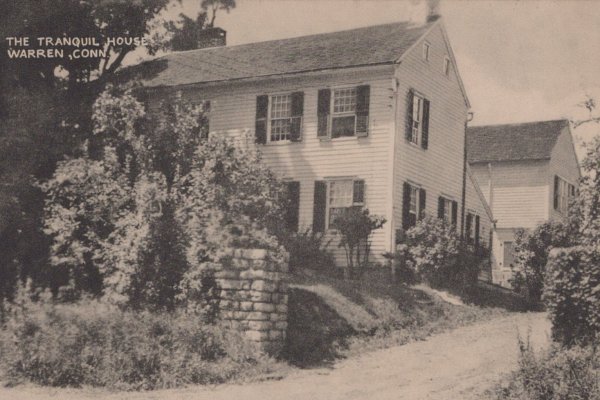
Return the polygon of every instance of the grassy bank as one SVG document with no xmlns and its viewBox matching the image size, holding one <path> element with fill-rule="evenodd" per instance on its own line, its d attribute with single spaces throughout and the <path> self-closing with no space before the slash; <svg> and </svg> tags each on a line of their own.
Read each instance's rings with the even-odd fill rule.
<svg viewBox="0 0 600 400">
<path fill-rule="evenodd" d="M 449 304 L 431 291 L 410 287 L 402 284 L 386 283 L 381 280 L 345 280 L 328 277 L 310 277 L 303 275 L 298 275 L 293 278 L 290 295 L 288 338 L 285 357 L 295 365 L 306 367 L 332 362 L 337 358 L 350 356 L 354 354 L 370 350 L 404 344 L 416 340 L 422 340 L 433 334 L 443 332 L 457 327 L 503 315 L 506 311 L 496 308 Z"/>
</svg>

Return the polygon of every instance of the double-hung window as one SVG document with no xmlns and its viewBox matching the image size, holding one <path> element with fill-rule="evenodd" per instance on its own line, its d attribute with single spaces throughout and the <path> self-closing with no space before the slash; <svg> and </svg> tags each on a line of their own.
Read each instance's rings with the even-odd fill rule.
<svg viewBox="0 0 600 400">
<path fill-rule="evenodd" d="M 256 103 L 255 142 L 261 144 L 283 142 L 296 142 L 301 141 L 304 100 L 304 92 L 289 93 L 270 95 L 263 95 L 257 96 Z"/>
<path fill-rule="evenodd" d="M 271 96 L 270 107 L 270 134 L 269 138 L 270 142 L 286 141 L 290 141 L 292 108 L 291 98 L 291 94 L 285 94 L 281 95 L 277 95 Z"/>
<path fill-rule="evenodd" d="M 318 125 L 317 136 L 321 139 L 329 139 L 354 136 L 359 137 L 364 137 L 368 135 L 369 121 L 370 85 L 362 85 L 360 86 L 348 87 L 329 89 L 320 89 L 318 92 Z"/>
<path fill-rule="evenodd" d="M 356 128 L 356 87 L 351 88 L 335 89 L 333 93 L 332 132 L 332 137 L 354 136 Z"/>
<path fill-rule="evenodd" d="M 480 217 L 474 213 L 468 212 L 466 216 L 465 232 L 465 236 L 468 244 L 472 244 L 479 247 L 480 235 Z"/>
<path fill-rule="evenodd" d="M 410 190 L 409 215 L 409 225 L 412 226 L 416 225 L 417 220 L 420 213 L 419 206 L 419 188 L 411 185 Z"/>
<path fill-rule="evenodd" d="M 403 187 L 402 218 L 402 229 L 407 230 L 416 225 L 417 221 L 421 219 L 424 215 L 426 206 L 426 192 L 424 188 L 418 186 L 408 182 L 404 182 Z"/>
<path fill-rule="evenodd" d="M 453 204 L 452 200 L 442 197 L 440 199 L 440 205 L 441 217 L 447 224 L 451 224 L 456 222 L 452 220 L 452 208 Z"/>
<path fill-rule="evenodd" d="M 346 210 L 352 207 L 362 207 L 364 204 L 364 180 L 347 179 L 342 180 L 334 180 L 328 182 L 328 195 L 327 218 L 327 225 L 329 229 L 335 229 L 335 220 Z"/>
<path fill-rule="evenodd" d="M 569 183 L 565 180 L 558 176 L 555 176 L 554 185 L 554 209 L 560 213 L 565 214 L 568 212 L 569 204 L 570 200 L 575 196 L 575 186 Z"/>
<path fill-rule="evenodd" d="M 406 135 L 406 139 L 411 143 L 426 149 L 428 148 L 429 138 L 429 130 L 430 102 L 424 96 L 412 90 L 409 91 L 408 101 Z"/>
<path fill-rule="evenodd" d="M 423 104 L 423 98 L 418 95 L 413 95 L 412 118 L 412 131 L 411 142 L 418 145 L 420 143 L 422 130 Z"/>
</svg>

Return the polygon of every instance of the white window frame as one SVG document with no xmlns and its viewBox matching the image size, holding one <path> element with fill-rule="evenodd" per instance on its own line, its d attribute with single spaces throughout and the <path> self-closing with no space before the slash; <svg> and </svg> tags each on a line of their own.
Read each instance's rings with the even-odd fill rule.
<svg viewBox="0 0 600 400">
<path fill-rule="evenodd" d="M 466 233 L 466 238 L 468 239 L 469 243 L 474 245 L 475 243 L 476 225 L 476 221 L 477 213 L 470 211 L 468 211 L 466 215 L 466 217 L 467 221 L 471 217 L 470 230 L 464 233 Z M 469 224 L 465 223 L 465 230 L 468 225 Z"/>
<path fill-rule="evenodd" d="M 443 200 L 444 204 L 444 208 L 443 219 L 448 225 L 452 224 L 452 210 L 453 200 L 450 199 L 444 196 L 441 196 Z"/>
<path fill-rule="evenodd" d="M 430 43 L 425 41 L 424 43 L 423 41 L 422 52 L 422 57 L 424 61 L 429 62 L 431 46 Z"/>
<path fill-rule="evenodd" d="M 351 85 L 347 86 L 331 87 L 330 110 L 330 116 L 329 131 L 328 133 L 330 138 L 334 139 L 338 139 L 346 137 L 356 137 L 357 116 L 356 113 L 358 89 L 358 85 Z M 336 92 L 343 91 L 345 90 L 354 90 L 354 110 L 352 111 L 335 112 L 335 104 Z M 333 120 L 336 118 L 351 117 L 349 116 L 354 116 L 354 126 L 352 135 L 342 135 L 338 137 L 334 138 L 333 135 Z"/>
<path fill-rule="evenodd" d="M 365 193 L 363 193 L 363 202 L 354 202 L 354 183 L 357 181 L 363 180 L 356 177 L 341 177 L 339 178 L 333 178 L 326 180 L 326 212 L 325 219 L 326 225 L 325 229 L 330 231 L 334 231 L 337 229 L 330 226 L 330 217 L 332 208 L 349 208 L 357 206 L 364 206 L 364 201 Z M 348 183 L 351 188 L 349 199 L 351 200 L 344 205 L 331 205 L 332 185 L 335 183 Z"/>
<path fill-rule="evenodd" d="M 557 206 L 556 211 L 564 215 L 568 214 L 569 208 L 569 204 L 573 196 L 571 193 L 571 189 L 572 187 L 574 192 L 575 186 L 569 182 L 569 181 L 558 175 L 556 175 L 558 179 L 558 202 Z M 552 195 L 556 196 L 557 194 L 555 193 Z"/>
<path fill-rule="evenodd" d="M 409 216 L 414 214 L 415 218 L 415 225 L 419 221 L 419 217 L 423 211 L 420 207 L 420 194 L 421 186 L 409 183 L 410 190 L 409 203 L 409 212 L 408 210 Z M 413 193 L 414 195 L 414 208 L 413 205 Z"/>
<path fill-rule="evenodd" d="M 451 65 L 450 58 L 447 56 L 445 56 L 444 59 L 443 68 L 443 72 L 446 77 L 449 77 L 450 75 L 450 71 Z"/>
<path fill-rule="evenodd" d="M 423 109 L 425 97 L 414 91 L 413 96 L 413 102 L 412 109 L 413 113 L 412 118 L 412 130 L 411 139 L 410 143 L 419 146 L 421 145 L 422 134 L 423 120 Z M 415 101 L 417 106 L 415 109 Z"/>
<path fill-rule="evenodd" d="M 292 92 L 283 92 L 281 93 L 274 93 L 269 95 L 268 109 L 267 128 L 267 143 L 272 144 L 277 144 L 290 143 L 291 139 L 292 103 Z M 272 114 L 274 98 L 277 97 L 282 97 L 285 96 L 289 98 L 288 105 L 289 103 L 289 109 L 290 117 L 283 117 L 273 118 Z M 287 139 L 282 139 L 272 140 L 272 130 L 273 126 L 272 121 L 275 120 L 286 120 L 290 121 L 288 123 L 290 130 L 287 134 Z"/>
</svg>

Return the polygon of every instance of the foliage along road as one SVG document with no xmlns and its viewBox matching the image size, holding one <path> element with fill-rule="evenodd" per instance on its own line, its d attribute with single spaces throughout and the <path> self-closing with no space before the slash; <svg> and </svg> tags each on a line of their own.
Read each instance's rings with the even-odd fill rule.
<svg viewBox="0 0 600 400">
<path fill-rule="evenodd" d="M 528 337 L 535 348 L 546 347 L 549 343 L 550 323 L 543 313 L 512 314 L 472 325 L 434 336 L 424 341 L 377 351 L 339 362 L 332 369 L 316 369 L 299 371 L 282 380 L 259 382 L 242 385 L 223 385 L 212 388 L 202 387 L 135 393 L 66 389 L 48 389 L 28 387 L 17 387 L 13 389 L 0 388 L 0 399 L 27 400 L 67 399 L 136 400 L 146 399 L 209 400 L 232 400 L 236 399 L 255 400 L 274 399 L 289 400 L 342 400 L 357 399 L 382 400 L 389 399 L 430 400 L 445 399 L 478 400 L 484 397 L 483 393 L 504 375 L 517 367 L 518 351 L 518 336 L 524 339 Z"/>
</svg>

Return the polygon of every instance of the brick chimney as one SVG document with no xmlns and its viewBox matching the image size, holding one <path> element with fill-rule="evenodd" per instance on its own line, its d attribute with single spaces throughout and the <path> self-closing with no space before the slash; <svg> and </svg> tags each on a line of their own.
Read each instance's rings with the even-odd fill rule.
<svg viewBox="0 0 600 400">
<path fill-rule="evenodd" d="M 435 21 L 441 17 L 439 10 L 440 0 L 427 0 L 427 14 L 426 23 L 430 23 Z"/>
<path fill-rule="evenodd" d="M 198 31 L 197 36 L 197 49 L 226 46 L 226 31 L 218 27 L 212 27 L 204 29 Z"/>
</svg>

